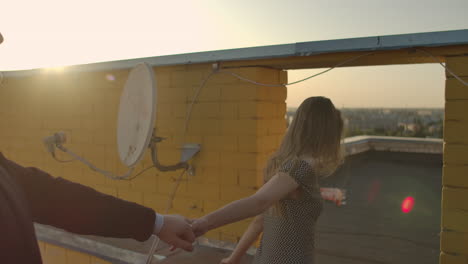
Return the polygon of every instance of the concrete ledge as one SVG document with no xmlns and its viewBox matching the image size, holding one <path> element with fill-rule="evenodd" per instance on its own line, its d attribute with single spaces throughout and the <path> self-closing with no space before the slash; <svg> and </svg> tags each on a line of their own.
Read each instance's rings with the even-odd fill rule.
<svg viewBox="0 0 468 264">
<path fill-rule="evenodd" d="M 84 253 L 118 264 L 132 264 L 145 263 L 147 254 L 126 248 L 122 247 L 122 242 L 118 243 L 120 239 L 108 239 L 105 241 L 99 240 L 92 236 L 82 236 L 67 232 L 63 230 L 48 226 L 35 223 L 36 237 L 41 241 L 59 246 L 68 249 Z M 142 248 L 148 248 L 148 252 L 152 240 L 151 239 L 145 243 L 141 243 Z M 112 240 L 116 241 L 112 244 Z M 120 247 L 116 245 L 120 243 Z M 135 243 L 139 243 L 136 240 Z"/>
<path fill-rule="evenodd" d="M 468 29 L 460 30 L 406 34 L 355 38 L 306 42 L 286 44 L 233 49 L 211 51 L 141 58 L 115 61 L 68 66 L 67 71 L 100 71 L 109 70 L 128 69 L 133 67 L 139 63 L 145 62 L 154 67 L 208 63 L 219 62 L 272 59 L 294 57 L 304 57 L 322 54 L 350 52 L 360 52 L 383 51 L 422 47 L 430 48 L 433 47 L 447 47 L 468 44 Z M 2 70 L 4 77 L 18 77 L 36 74 L 42 69 L 36 69 L 34 70 L 8 71 Z"/>
<path fill-rule="evenodd" d="M 355 137 L 347 138 L 344 140 L 345 156 L 353 155 L 372 150 L 379 151 L 401 152 L 410 153 L 443 154 L 443 139 L 414 138 L 404 137 L 369 136 L 357 136 Z"/>
</svg>

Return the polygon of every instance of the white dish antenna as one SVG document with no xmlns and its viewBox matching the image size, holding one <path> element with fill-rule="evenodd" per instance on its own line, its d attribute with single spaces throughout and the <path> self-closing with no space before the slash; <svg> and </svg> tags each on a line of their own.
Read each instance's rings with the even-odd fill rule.
<svg viewBox="0 0 468 264">
<path fill-rule="evenodd" d="M 117 133 L 117 140 L 119 156 L 122 162 L 128 167 L 133 167 L 140 161 L 149 145 L 153 132 L 156 116 L 156 100 L 157 102 L 156 81 L 152 68 L 146 64 L 142 63 L 133 68 L 129 75 L 121 96 L 118 116 Z"/>
<path fill-rule="evenodd" d="M 128 172 L 123 175 L 116 175 L 111 172 L 100 169 L 84 158 L 76 154 L 62 145 L 66 142 L 66 136 L 64 132 L 59 132 L 44 139 L 44 143 L 50 153 L 57 161 L 64 162 L 78 160 L 84 163 L 93 170 L 102 174 L 112 179 L 121 180 L 127 179 L 131 176 L 136 165 L 142 158 L 147 148 L 151 148 L 151 154 L 154 167 L 161 171 L 171 171 L 181 169 L 188 170 L 189 174 L 193 174 L 193 167 L 189 165 L 188 161 L 200 151 L 200 144 L 186 144 L 182 146 L 181 153 L 181 159 L 178 163 L 171 165 L 163 165 L 159 163 L 157 156 L 157 148 L 156 144 L 165 139 L 155 136 L 153 133 L 156 120 L 156 106 L 157 96 L 156 81 L 153 70 L 148 64 L 142 63 L 134 67 L 130 72 L 128 78 L 121 95 L 119 108 L 117 130 L 117 143 L 120 160 L 129 168 Z M 69 154 L 74 159 L 65 161 L 57 159 L 55 152 L 55 148 Z"/>
</svg>

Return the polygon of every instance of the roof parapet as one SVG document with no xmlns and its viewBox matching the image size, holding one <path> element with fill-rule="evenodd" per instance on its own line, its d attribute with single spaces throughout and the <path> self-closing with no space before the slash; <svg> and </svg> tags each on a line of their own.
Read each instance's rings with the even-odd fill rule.
<svg viewBox="0 0 468 264">
<path fill-rule="evenodd" d="M 443 139 L 424 138 L 402 137 L 376 136 L 354 136 L 356 137 L 345 138 L 343 143 L 346 156 L 353 155 L 373 150 L 378 151 L 402 152 L 409 153 L 443 154 Z"/>
</svg>

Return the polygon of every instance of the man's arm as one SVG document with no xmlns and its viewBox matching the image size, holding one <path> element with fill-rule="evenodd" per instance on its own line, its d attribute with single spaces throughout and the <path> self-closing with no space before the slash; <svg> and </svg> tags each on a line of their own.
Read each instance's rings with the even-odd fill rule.
<svg viewBox="0 0 468 264">
<path fill-rule="evenodd" d="M 0 152 L 0 166 L 4 167 L 15 179 L 24 191 L 33 220 L 38 223 L 55 226 L 77 234 L 88 234 L 120 238 L 131 238 L 141 241 L 147 240 L 153 233 L 158 235 L 165 242 L 187 250 L 192 250 L 191 244 L 194 240 L 193 233 L 189 225 L 183 217 L 177 216 L 164 216 L 164 223 L 160 232 L 155 232 L 156 214 L 152 209 L 108 195 L 100 193 L 89 187 L 60 178 L 55 178 L 43 171 L 36 168 L 26 168 L 7 159 Z"/>
</svg>

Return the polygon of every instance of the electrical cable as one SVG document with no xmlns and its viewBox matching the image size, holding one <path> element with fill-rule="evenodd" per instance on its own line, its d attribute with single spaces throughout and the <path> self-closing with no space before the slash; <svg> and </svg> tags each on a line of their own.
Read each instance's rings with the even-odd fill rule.
<svg viewBox="0 0 468 264">
<path fill-rule="evenodd" d="M 176 193 L 182 179 L 187 170 L 185 169 L 184 169 L 177 179 L 172 191 L 169 197 L 164 214 L 168 214 L 169 210 L 171 209 L 173 204 L 173 200 L 175 199 Z M 160 238 L 156 236 L 155 240 L 154 240 L 146 261 L 146 264 L 151 264 L 152 258 L 154 254 L 155 253 L 160 241 Z"/>
<path fill-rule="evenodd" d="M 200 86 L 198 88 L 193 99 L 192 99 L 188 109 L 187 108 L 187 113 L 183 129 L 184 139 L 186 134 L 188 125 L 190 121 L 192 111 L 194 103 L 196 102 L 200 93 L 200 92 L 207 82 L 214 74 L 219 73 L 215 71 L 212 71 L 202 82 Z"/>
<path fill-rule="evenodd" d="M 239 79 L 240 80 L 253 84 L 261 86 L 272 87 L 279 87 L 288 86 L 303 82 L 310 79 L 323 74 L 332 70 L 336 68 L 351 62 L 363 57 L 376 53 L 377 52 L 370 52 L 368 53 L 359 55 L 339 63 L 334 66 L 323 71 L 305 78 L 300 80 L 289 83 L 283 84 L 266 84 L 257 82 L 243 77 L 233 72 L 224 70 L 219 71 L 220 73 L 224 73 L 229 74 Z"/>
<path fill-rule="evenodd" d="M 416 49 L 416 50 L 426 54 L 427 55 L 431 57 L 444 68 L 454 77 L 463 84 L 463 85 L 468 86 L 468 83 L 463 80 L 463 79 L 458 76 L 445 65 L 436 57 L 434 55 L 427 51 L 422 49 Z"/>
<path fill-rule="evenodd" d="M 59 144 L 56 145 L 57 148 L 73 157 L 74 159 L 78 160 L 87 165 L 90 169 L 99 173 L 113 180 L 122 180 L 128 178 L 132 173 L 134 169 L 134 167 L 130 167 L 128 171 L 123 175 L 119 176 L 116 176 L 111 172 L 104 170 L 98 168 L 90 162 L 71 151 Z"/>
</svg>

